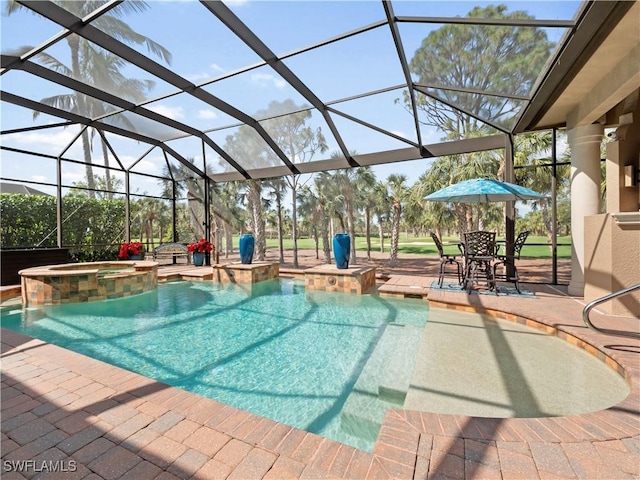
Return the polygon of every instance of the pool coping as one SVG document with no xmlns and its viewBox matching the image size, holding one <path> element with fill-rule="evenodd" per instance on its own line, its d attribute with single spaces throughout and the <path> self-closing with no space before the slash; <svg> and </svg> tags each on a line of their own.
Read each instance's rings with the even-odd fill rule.
<svg viewBox="0 0 640 480">
<path fill-rule="evenodd" d="M 20 445 L 25 430 L 51 425 L 62 440 L 46 449 L 61 451 L 69 458 L 83 458 L 86 449 L 100 439 L 113 445 L 106 451 L 82 467 L 97 473 L 117 453 L 134 465 L 130 469 L 154 468 L 174 474 L 207 478 L 206 471 L 228 472 L 229 478 L 360 478 L 495 477 L 538 478 L 558 476 L 565 478 L 630 478 L 640 476 L 640 354 L 640 341 L 600 334 L 581 325 L 582 302 L 551 286 L 532 285 L 538 299 L 496 297 L 430 290 L 429 303 L 435 307 L 474 311 L 550 330 L 594 355 L 609 358 L 608 365 L 623 372 L 632 392 L 620 403 L 602 411 L 571 416 L 536 419 L 494 419 L 429 413 L 398 409 L 388 410 L 372 453 L 368 453 L 225 405 L 32 338 L 2 329 L 3 391 L 14 395 L 3 402 L 3 417 L 25 417 L 25 423 L 3 431 L 3 458 L 6 444 L 17 447 L 7 453 L 8 460 L 25 453 L 35 440 Z M 608 328 L 629 328 L 629 319 L 596 314 L 593 321 L 608 320 Z M 186 458 L 198 458 L 199 470 L 191 473 L 185 465 Z M 94 434 L 84 433 L 84 439 L 96 436 L 83 445 L 79 436 L 89 429 Z M 83 428 L 76 432 L 67 425 L 80 423 Z M 177 435 L 188 427 L 197 428 L 187 435 Z M 209 447 L 197 446 L 197 438 Z"/>
</svg>

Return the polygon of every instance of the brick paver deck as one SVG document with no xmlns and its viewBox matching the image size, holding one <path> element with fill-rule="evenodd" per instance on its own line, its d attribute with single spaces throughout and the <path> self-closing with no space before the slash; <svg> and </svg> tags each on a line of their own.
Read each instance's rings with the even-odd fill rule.
<svg viewBox="0 0 640 480">
<path fill-rule="evenodd" d="M 619 404 L 602 411 L 566 417 L 529 419 L 490 419 L 418 412 L 399 409 L 389 410 L 372 453 L 365 452 L 181 390 L 64 349 L 2 329 L 2 442 L 3 478 L 104 478 L 108 479 L 197 478 L 207 479 L 370 478 L 497 478 L 547 479 L 566 478 L 612 479 L 640 478 L 640 340 L 602 335 L 585 328 L 580 319 L 582 304 L 556 288 L 540 285 L 526 285 L 537 293 L 538 299 L 485 296 L 433 291 L 428 292 L 432 308 L 453 308 L 479 311 L 545 329 L 588 350 L 618 370 L 631 386 L 631 394 Z M 637 319 L 596 315 L 595 322 L 606 322 L 607 327 L 639 331 Z M 53 465 L 73 471 L 49 474 L 41 468 Z M 392 278 L 392 285 L 412 285 L 411 278 Z M 426 279 L 418 277 L 413 283 L 423 289 Z"/>
</svg>

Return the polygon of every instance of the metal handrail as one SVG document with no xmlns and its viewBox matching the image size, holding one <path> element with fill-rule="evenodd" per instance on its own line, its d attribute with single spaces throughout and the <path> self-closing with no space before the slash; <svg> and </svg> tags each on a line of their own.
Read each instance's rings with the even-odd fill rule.
<svg viewBox="0 0 640 480">
<path fill-rule="evenodd" d="M 635 285 L 631 286 L 604 296 L 589 303 L 584 308 L 582 314 L 582 319 L 587 326 L 601 333 L 612 335 L 636 338 L 640 338 L 640 333 L 630 332 L 615 330 L 598 328 L 590 321 L 589 316 L 592 309 L 598 305 L 607 301 L 627 294 L 633 291 L 640 289 L 640 283 Z"/>
</svg>

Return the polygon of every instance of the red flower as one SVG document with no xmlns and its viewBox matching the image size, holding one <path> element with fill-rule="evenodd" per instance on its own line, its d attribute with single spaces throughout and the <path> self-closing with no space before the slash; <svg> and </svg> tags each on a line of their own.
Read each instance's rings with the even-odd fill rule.
<svg viewBox="0 0 640 480">
<path fill-rule="evenodd" d="M 144 251 L 144 245 L 140 242 L 124 242 L 121 246 L 118 254 L 118 258 L 126 260 L 131 256 L 138 255 L 142 255 Z"/>
<path fill-rule="evenodd" d="M 212 251 L 213 247 L 212 243 L 203 238 L 196 242 L 190 243 L 187 247 L 188 251 L 191 252 L 203 253 L 207 253 Z"/>
</svg>

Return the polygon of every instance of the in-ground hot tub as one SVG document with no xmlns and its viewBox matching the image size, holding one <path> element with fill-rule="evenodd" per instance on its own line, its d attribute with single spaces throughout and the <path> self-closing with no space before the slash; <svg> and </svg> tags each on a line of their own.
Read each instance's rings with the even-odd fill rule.
<svg viewBox="0 0 640 480">
<path fill-rule="evenodd" d="M 53 265 L 29 268 L 19 271 L 21 278 L 22 301 L 25 306 L 83 302 L 119 298 L 146 292 L 155 289 L 157 285 L 157 263 L 150 261 L 114 261 L 112 262 L 96 262 Z"/>
</svg>

